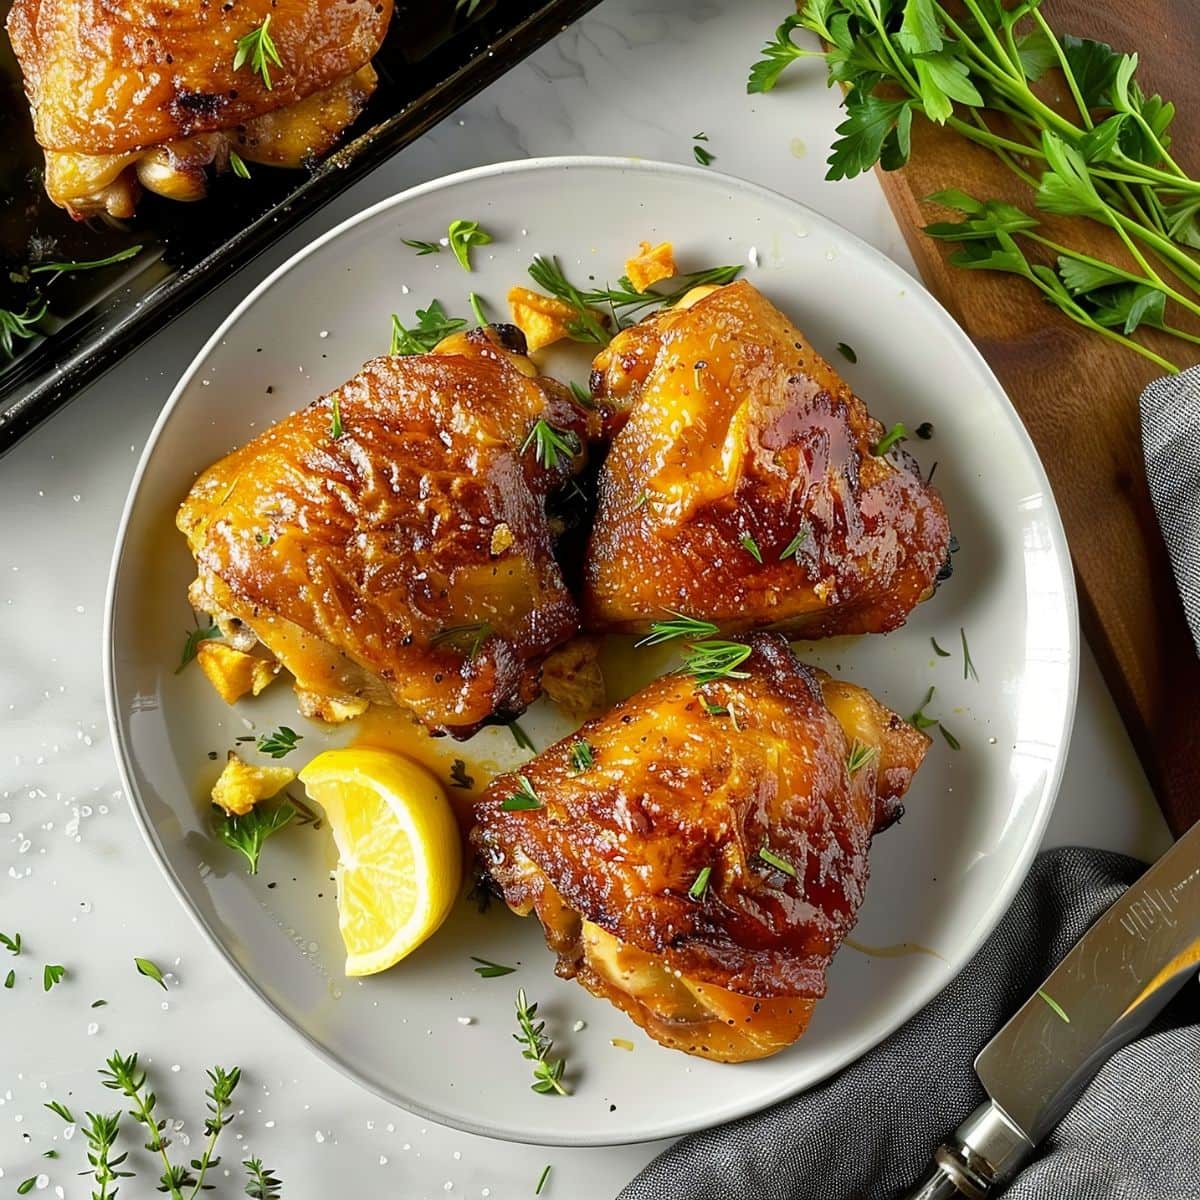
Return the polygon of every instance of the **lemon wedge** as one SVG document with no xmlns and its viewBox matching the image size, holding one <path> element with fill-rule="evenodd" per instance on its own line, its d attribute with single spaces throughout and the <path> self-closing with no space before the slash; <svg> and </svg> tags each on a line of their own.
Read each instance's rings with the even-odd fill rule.
<svg viewBox="0 0 1200 1200">
<path fill-rule="evenodd" d="M 353 747 L 322 752 L 299 773 L 310 797 L 323 808 L 332 829 L 339 856 L 336 876 L 340 931 L 347 951 L 346 976 L 363 976 L 383 971 L 401 960 L 432 935 L 444 921 L 458 893 L 462 875 L 462 846 L 454 815 L 440 782 L 422 766 L 391 751 Z"/>
</svg>

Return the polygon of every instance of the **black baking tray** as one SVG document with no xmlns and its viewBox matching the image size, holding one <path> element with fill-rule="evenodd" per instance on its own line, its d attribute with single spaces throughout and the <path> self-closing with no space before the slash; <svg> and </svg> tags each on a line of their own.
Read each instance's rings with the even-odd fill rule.
<svg viewBox="0 0 1200 1200">
<path fill-rule="evenodd" d="M 374 64 L 381 80 L 366 109 L 337 150 L 307 172 L 253 167 L 250 181 L 229 174 L 212 180 L 207 199 L 186 204 L 144 194 L 133 220 L 75 222 L 46 198 L 42 183 L 43 157 L 35 141 L 18 68 L 6 35 L 0 32 L 0 308 L 21 314 L 48 306 L 33 338 L 14 340 L 12 359 L 0 348 L 0 454 L 150 335 L 312 213 L 391 156 L 592 7 L 599 0 L 485 0 L 476 6 L 450 0 L 398 3 L 388 34 Z M 58 275 L 29 272 L 39 262 L 100 260 L 133 246 L 142 247 L 134 257 L 103 269 Z M 0 24 L 12 1 L 0 0 Z"/>
</svg>

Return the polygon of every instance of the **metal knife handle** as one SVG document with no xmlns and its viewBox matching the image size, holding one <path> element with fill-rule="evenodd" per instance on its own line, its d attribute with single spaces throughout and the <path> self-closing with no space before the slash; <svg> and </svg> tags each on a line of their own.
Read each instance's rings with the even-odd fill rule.
<svg viewBox="0 0 1200 1200">
<path fill-rule="evenodd" d="M 938 1148 L 934 1155 L 935 1163 L 915 1187 L 905 1194 L 904 1200 L 985 1200 L 993 1186 L 1011 1177 L 1034 1149 L 1033 1145 L 994 1103 L 989 1102 L 978 1109 L 959 1126 L 952 1139 Z"/>
</svg>

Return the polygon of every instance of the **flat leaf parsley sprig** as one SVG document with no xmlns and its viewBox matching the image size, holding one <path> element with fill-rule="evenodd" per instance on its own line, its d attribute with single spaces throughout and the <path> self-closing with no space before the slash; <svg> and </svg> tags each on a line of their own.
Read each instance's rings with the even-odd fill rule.
<svg viewBox="0 0 1200 1200">
<path fill-rule="evenodd" d="M 1192 343 L 1199 339 L 1167 318 L 1164 305 L 1172 302 L 1191 315 L 1200 315 L 1200 185 L 1169 152 L 1174 105 L 1137 84 L 1137 54 L 1122 54 L 1102 42 L 1054 33 L 1040 10 L 1040 0 L 1020 0 L 1008 7 L 995 0 L 964 0 L 960 7 L 933 0 L 808 0 L 800 13 L 788 16 L 751 70 L 748 91 L 770 92 L 790 63 L 807 58 L 823 59 L 830 82 L 844 86 L 846 115 L 828 159 L 827 179 L 849 178 L 877 164 L 890 171 L 909 159 L 913 115 L 923 116 L 992 151 L 1003 164 L 1031 188 L 1035 206 L 1051 213 L 1085 217 L 1109 228 L 1129 255 L 1128 266 L 1101 261 L 1034 233 L 1040 223 L 1018 207 L 946 190 L 931 199 L 958 209 L 967 220 L 930 227 L 931 236 L 965 244 L 953 261 L 966 268 L 1004 271 L 1022 276 L 1072 320 L 1145 356 L 1167 371 L 1176 367 L 1130 336 L 1141 326 L 1154 327 Z M 1072 111 L 1059 112 L 1032 86 L 1052 68 L 1060 74 Z M 1029 261 L 1017 238 L 1049 250 L 1052 262 Z M 804 47 L 792 39 L 797 28 L 816 35 L 827 48 Z"/>
</svg>

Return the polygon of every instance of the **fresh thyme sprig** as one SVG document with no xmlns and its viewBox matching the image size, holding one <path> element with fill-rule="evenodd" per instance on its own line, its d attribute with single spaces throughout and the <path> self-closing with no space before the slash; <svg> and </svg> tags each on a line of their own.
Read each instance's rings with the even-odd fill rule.
<svg viewBox="0 0 1200 1200">
<path fill-rule="evenodd" d="M 570 459 L 580 451 L 580 441 L 573 431 L 559 429 L 551 425 L 543 418 L 538 418 L 520 448 L 522 454 L 533 446 L 535 460 L 548 470 L 553 470 L 558 467 L 560 459 Z"/>
<path fill-rule="evenodd" d="M 691 674 L 699 685 L 721 678 L 746 679 L 750 673 L 736 669 L 750 657 L 753 648 L 745 643 L 717 640 L 691 643 L 680 672 Z"/>
<path fill-rule="evenodd" d="M 201 641 L 222 637 L 220 629 L 215 622 L 206 627 L 198 627 L 188 632 L 185 638 L 185 642 L 180 661 L 175 673 L 178 674 L 196 657 Z"/>
<path fill-rule="evenodd" d="M 457 219 L 450 222 L 448 229 L 448 245 L 459 263 L 465 271 L 471 272 L 470 251 L 472 247 L 493 243 L 492 235 L 482 228 L 477 221 Z"/>
<path fill-rule="evenodd" d="M 207 1071 L 211 1086 L 205 1092 L 208 1113 L 203 1127 L 208 1138 L 200 1158 L 192 1161 L 191 1166 L 197 1172 L 191 1197 L 198 1196 L 203 1187 L 203 1180 L 208 1169 L 219 1164 L 220 1159 L 213 1156 L 219 1134 L 233 1118 L 231 1107 L 233 1094 L 240 1080 L 240 1068 L 235 1066 L 230 1071 L 216 1065 Z"/>
<path fill-rule="evenodd" d="M 465 329 L 468 323 L 465 319 L 448 316 L 440 302 L 434 299 L 425 310 L 416 309 L 417 325 L 413 328 L 406 327 L 395 313 L 391 316 L 392 326 L 390 354 L 402 356 L 427 353 L 433 350 L 439 342 L 449 335 Z"/>
<path fill-rule="evenodd" d="M 0 351 L 6 359 L 14 356 L 14 339 L 28 340 L 34 338 L 37 334 L 36 326 L 48 312 L 48 306 L 45 302 L 37 309 L 32 300 L 21 314 L 0 307 Z"/>
<path fill-rule="evenodd" d="M 284 66 L 274 42 L 269 33 L 271 14 L 268 13 L 260 26 L 248 32 L 237 40 L 233 64 L 233 70 L 240 70 L 248 61 L 253 73 L 258 74 L 267 90 L 273 89 L 270 70 L 272 64 L 280 68 Z"/>
<path fill-rule="evenodd" d="M 267 839 L 290 824 L 296 817 L 297 811 L 291 802 L 285 801 L 274 807 L 258 804 L 241 816 L 222 815 L 216 823 L 216 835 L 224 844 L 237 851 L 247 860 L 250 875 L 257 875 L 263 845 Z"/>
<path fill-rule="evenodd" d="M 43 1106 L 57 1115 L 65 1122 L 70 1125 L 75 1124 L 75 1119 L 71 1111 L 66 1105 L 61 1102 L 55 1100 L 48 1102 L 44 1102 Z"/>
<path fill-rule="evenodd" d="M 76 260 L 43 262 L 29 268 L 31 275 L 47 273 L 52 274 L 51 282 L 62 274 L 90 270 L 99 269 L 126 261 L 135 257 L 144 248 L 140 243 L 100 259 L 83 261 Z"/>
<path fill-rule="evenodd" d="M 282 1190 L 282 1182 L 274 1172 L 264 1167 L 262 1161 L 256 1157 L 243 1161 L 242 1165 L 247 1173 L 248 1179 L 244 1192 L 252 1200 L 281 1200 Z"/>
<path fill-rule="evenodd" d="M 119 1190 L 117 1180 L 134 1177 L 134 1172 L 121 1169 L 128 1156 L 127 1151 L 111 1158 L 119 1130 L 121 1113 L 101 1114 L 88 1111 L 85 1115 L 86 1121 L 81 1127 L 87 1142 L 87 1157 L 92 1175 L 99 1190 L 92 1193 L 92 1200 L 115 1200 Z"/>
<path fill-rule="evenodd" d="M 611 337 L 595 310 L 599 306 L 607 309 L 617 330 L 624 328 L 651 307 L 674 305 L 695 287 L 707 284 L 724 284 L 732 281 L 742 271 L 740 266 L 721 266 L 675 277 L 667 289 L 638 291 L 627 277 L 621 276 L 616 287 L 578 289 L 566 276 L 557 258 L 537 256 L 529 268 L 529 274 L 539 288 L 571 306 L 576 312 L 575 318 L 567 323 L 568 334 L 574 341 L 606 345 Z"/>
<path fill-rule="evenodd" d="M 501 803 L 502 811 L 524 811 L 537 810 L 543 807 L 541 800 L 528 777 L 523 775 L 518 775 L 519 787 Z"/>
<path fill-rule="evenodd" d="M 636 647 L 657 645 L 680 637 L 698 640 L 708 638 L 719 632 L 719 627 L 712 622 L 692 617 L 667 609 L 672 619 L 650 622 L 650 632 L 635 643 Z"/>
<path fill-rule="evenodd" d="M 163 1171 L 159 1181 L 159 1190 L 167 1193 L 175 1200 L 183 1200 L 182 1190 L 195 1182 L 186 1166 L 172 1164 L 167 1154 L 171 1139 L 165 1136 L 166 1119 L 157 1117 L 155 1113 L 157 1097 L 153 1090 L 146 1088 L 146 1073 L 139 1067 L 137 1053 L 125 1057 L 115 1051 L 100 1071 L 103 1086 L 118 1092 L 132 1102 L 129 1114 L 144 1127 L 148 1135 L 146 1150 L 159 1155 L 163 1165 Z"/>
<path fill-rule="evenodd" d="M 1055 34 L 1040 11 L 1040 0 L 1020 0 L 1008 5 L 972 0 L 953 6 L 940 0 L 913 0 L 882 6 L 872 0 L 809 0 L 800 13 L 788 17 L 751 71 L 748 90 L 769 92 L 789 63 L 806 58 L 823 58 L 830 82 L 846 87 L 846 114 L 828 160 L 830 180 L 853 176 L 877 163 L 892 170 L 908 161 L 913 115 L 922 115 L 991 150 L 1005 167 L 1029 187 L 1035 204 L 1047 212 L 1083 216 L 1106 227 L 1119 239 L 1137 271 L 1094 259 L 1031 232 L 1037 223 L 1012 205 L 967 200 L 998 226 L 986 232 L 964 221 L 959 239 L 946 229 L 932 235 L 968 242 L 952 261 L 967 268 L 1007 271 L 1024 277 L 1073 321 L 1145 356 L 1168 372 L 1177 367 L 1129 336 L 1143 323 L 1195 342 L 1197 337 L 1165 322 L 1162 307 L 1167 299 L 1200 316 L 1200 184 L 1171 156 L 1169 132 L 1176 106 L 1142 90 L 1136 79 L 1137 55 L 1119 53 L 1103 42 Z M 1030 85 L 1051 68 L 1060 72 L 1070 110 L 1049 105 Z M 1063 259 L 1112 274 L 1076 293 L 1062 276 Z M 1028 261 L 1013 238 L 1019 234 L 1058 255 L 1058 267 Z M 815 34 L 828 48 L 810 49 L 791 40 L 797 27 Z M 1158 271 L 1165 265 L 1184 287 L 1175 290 Z"/>
<path fill-rule="evenodd" d="M 281 759 L 296 749 L 298 742 L 304 738 L 289 727 L 281 725 L 278 729 L 268 734 L 261 735 L 257 740 L 256 747 L 258 751 L 275 759 Z"/>
<path fill-rule="evenodd" d="M 530 1089 L 540 1094 L 554 1093 L 565 1096 L 570 1094 L 562 1083 L 566 1060 L 550 1058 L 553 1042 L 544 1035 L 544 1021 L 536 1021 L 538 1004 L 528 1004 L 524 988 L 518 990 L 516 1005 L 516 1011 L 519 1033 L 513 1034 L 513 1039 L 523 1046 L 522 1056 L 533 1062 L 534 1082 Z"/>
</svg>

